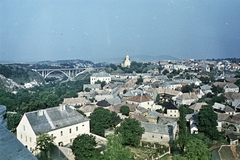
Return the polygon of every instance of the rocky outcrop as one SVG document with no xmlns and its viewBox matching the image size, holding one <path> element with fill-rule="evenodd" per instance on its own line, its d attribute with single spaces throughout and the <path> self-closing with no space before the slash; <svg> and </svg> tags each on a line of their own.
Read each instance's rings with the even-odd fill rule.
<svg viewBox="0 0 240 160">
<path fill-rule="evenodd" d="M 25 87 L 22 85 L 20 85 L 12 80 L 12 79 L 7 78 L 0 74 L 0 88 L 1 88 L 9 92 L 13 92 L 18 90 L 20 89 Z"/>
</svg>

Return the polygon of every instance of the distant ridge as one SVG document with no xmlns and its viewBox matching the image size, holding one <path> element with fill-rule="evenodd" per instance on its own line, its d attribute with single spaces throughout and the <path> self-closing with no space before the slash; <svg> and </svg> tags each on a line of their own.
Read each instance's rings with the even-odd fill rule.
<svg viewBox="0 0 240 160">
<path fill-rule="evenodd" d="M 172 56 L 166 55 L 162 55 L 154 56 L 142 54 L 140 55 L 133 55 L 129 54 L 130 59 L 131 61 L 144 62 L 155 61 L 170 60 L 180 60 L 177 58 Z M 123 56 L 124 57 L 111 58 L 103 60 L 103 62 L 114 63 L 121 63 L 125 57 Z"/>
</svg>

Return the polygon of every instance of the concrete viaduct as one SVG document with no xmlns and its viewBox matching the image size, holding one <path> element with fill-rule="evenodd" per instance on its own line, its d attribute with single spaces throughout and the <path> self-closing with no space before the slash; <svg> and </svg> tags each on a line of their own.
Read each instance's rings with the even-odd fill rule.
<svg viewBox="0 0 240 160">
<path fill-rule="evenodd" d="M 73 79 L 79 75 L 87 71 L 90 71 L 94 69 L 95 68 L 61 68 L 59 69 L 33 69 L 33 71 L 37 72 L 45 79 L 52 73 L 56 72 L 60 72 L 67 76 L 69 80 L 70 79 Z"/>
</svg>

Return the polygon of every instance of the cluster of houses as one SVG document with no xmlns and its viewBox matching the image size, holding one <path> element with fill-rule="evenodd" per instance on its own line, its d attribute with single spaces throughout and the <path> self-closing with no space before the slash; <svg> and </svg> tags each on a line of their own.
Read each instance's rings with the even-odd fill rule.
<svg viewBox="0 0 240 160">
<path fill-rule="evenodd" d="M 212 85 L 202 85 L 202 81 L 197 78 L 189 79 L 170 79 L 165 75 L 159 74 L 156 70 L 152 70 L 147 73 L 137 74 L 110 75 L 104 72 L 94 73 L 90 78 L 90 84 L 84 84 L 82 92 L 79 92 L 77 98 L 65 98 L 63 102 L 60 106 L 52 108 L 25 113 L 17 128 L 17 139 L 32 152 L 35 152 L 36 142 L 37 136 L 42 133 L 47 133 L 55 137 L 54 143 L 61 147 L 68 147 L 77 135 L 85 133 L 90 135 L 90 122 L 89 115 L 98 107 L 102 107 L 118 114 L 123 121 L 126 117 L 134 118 L 140 122 L 145 131 L 142 137 L 142 141 L 151 142 L 157 142 L 161 144 L 169 145 L 169 142 L 175 140 L 178 132 L 178 126 L 177 122 L 180 115 L 178 110 L 180 105 L 189 105 L 194 112 L 186 116 L 187 121 L 189 121 L 190 129 L 191 134 L 197 134 L 198 130 L 196 121 L 198 113 L 203 105 L 207 103 L 198 103 L 198 100 L 203 96 L 211 92 Z M 237 113 L 240 109 L 240 98 L 239 87 L 234 84 L 237 79 L 230 78 L 223 82 L 219 82 L 212 84 L 224 88 L 224 95 L 227 99 L 227 104 L 222 104 L 216 103 L 212 106 L 218 115 L 218 130 L 227 132 L 235 139 L 231 139 L 231 144 L 238 144 L 238 138 L 240 134 L 240 114 Z M 191 92 L 187 93 L 181 93 L 181 87 L 193 84 L 199 87 Z M 163 66 L 169 70 L 174 69 L 185 70 L 184 64 L 174 65 L 169 63 Z M 121 106 L 128 106 L 130 111 L 129 116 L 123 115 L 120 110 Z M 165 102 L 163 106 L 156 103 L 156 102 L 158 96 L 160 96 L 160 101 Z M 140 76 L 144 82 L 140 85 L 135 84 Z M 97 81 L 105 81 L 106 85 L 102 87 L 100 84 L 96 84 Z M 205 65 L 206 73 L 210 70 L 209 65 Z M 80 110 L 85 113 L 86 117 L 76 111 Z M 129 61 L 129 56 L 125 58 Z"/>
</svg>

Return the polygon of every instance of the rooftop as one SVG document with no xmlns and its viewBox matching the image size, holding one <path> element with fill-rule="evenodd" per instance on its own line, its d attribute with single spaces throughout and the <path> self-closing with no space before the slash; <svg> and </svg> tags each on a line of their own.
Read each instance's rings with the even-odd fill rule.
<svg viewBox="0 0 240 160">
<path fill-rule="evenodd" d="M 18 139 L 6 128 L 1 124 L 0 125 L 0 157 L 4 159 L 5 160 L 37 160 L 37 158 L 33 156 L 33 155 Z"/>
<path fill-rule="evenodd" d="M 36 135 L 37 134 L 38 134 L 61 128 L 72 125 L 87 121 L 89 121 L 89 119 L 85 117 L 76 111 L 67 106 L 61 105 L 63 106 L 51 108 L 30 112 L 25 113 L 26 116 Z"/>
</svg>

